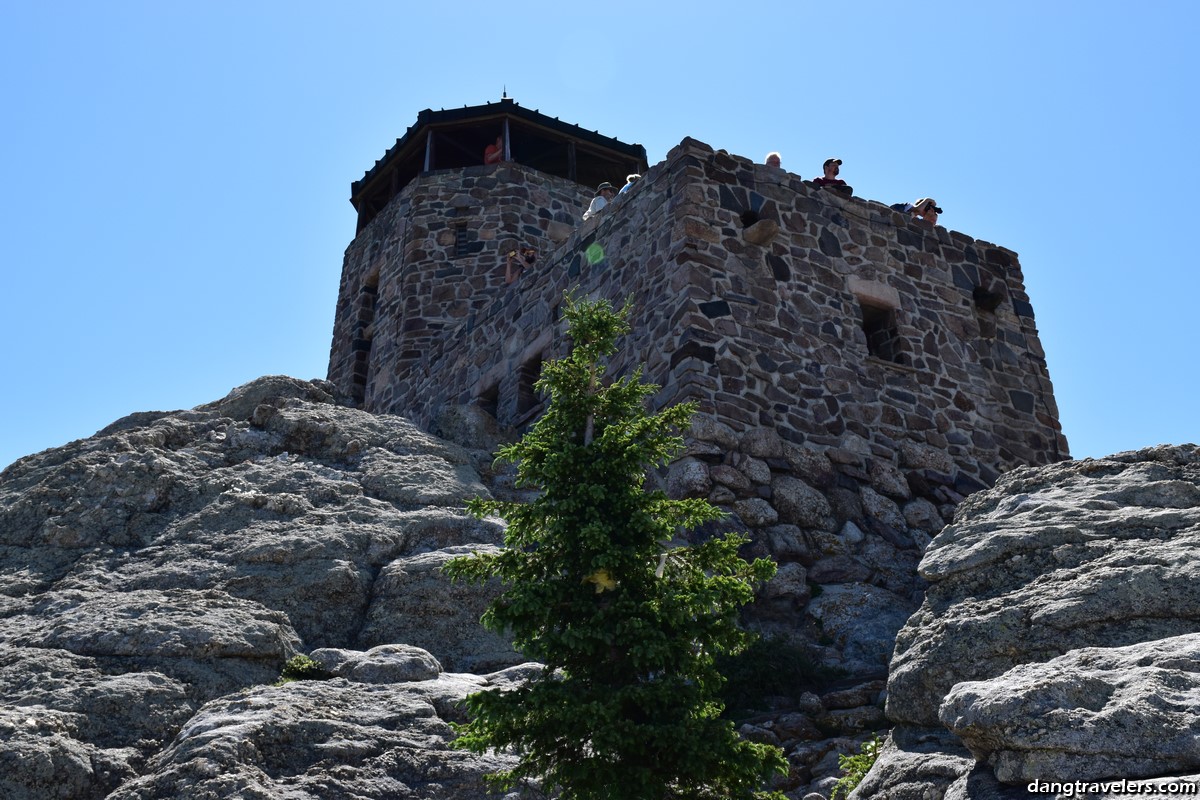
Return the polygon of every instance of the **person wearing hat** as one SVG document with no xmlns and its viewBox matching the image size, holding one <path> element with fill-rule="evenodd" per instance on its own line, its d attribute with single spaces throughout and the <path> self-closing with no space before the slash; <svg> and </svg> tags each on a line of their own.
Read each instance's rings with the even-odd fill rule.
<svg viewBox="0 0 1200 800">
<path fill-rule="evenodd" d="M 844 187 L 849 188 L 844 180 L 837 178 L 840 171 L 840 165 L 843 163 L 841 159 L 835 158 L 830 158 L 825 160 L 823 167 L 823 177 L 814 178 L 813 182 L 816 186 L 823 187 L 840 188 Z"/>
<path fill-rule="evenodd" d="M 943 211 L 933 198 L 923 197 L 911 203 L 895 204 L 891 206 L 892 209 L 911 214 L 914 219 L 921 219 L 932 224 L 936 224 L 939 216 Z"/>
<path fill-rule="evenodd" d="M 586 221 L 599 214 L 616 195 L 616 189 L 608 182 L 603 182 L 597 188 L 595 197 L 583 215 L 583 220 Z"/>
<path fill-rule="evenodd" d="M 942 210 L 933 198 L 921 198 L 913 203 L 910 212 L 915 218 L 919 218 L 932 224 L 936 224 L 939 216 L 942 212 Z"/>
</svg>

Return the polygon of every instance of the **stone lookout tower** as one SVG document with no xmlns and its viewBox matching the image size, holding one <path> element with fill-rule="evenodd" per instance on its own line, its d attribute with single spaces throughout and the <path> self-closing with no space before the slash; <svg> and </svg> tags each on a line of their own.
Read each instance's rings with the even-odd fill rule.
<svg viewBox="0 0 1200 800">
<path fill-rule="evenodd" d="M 943 510 L 1011 468 L 1069 457 L 1018 256 L 1011 250 L 898 213 L 885 205 L 816 186 L 791 174 L 686 138 L 651 168 L 642 149 L 505 101 L 489 105 L 420 113 L 416 122 L 351 189 L 359 228 L 345 255 L 328 376 L 370 411 L 403 414 L 426 426 L 448 405 L 482 405 L 504 425 L 524 426 L 541 410 L 532 386 L 544 359 L 563 353 L 566 344 L 557 312 L 565 288 L 634 305 L 633 330 L 612 373 L 645 363 L 647 379 L 663 386 L 655 402 L 698 401 L 701 413 L 691 433 L 688 454 L 672 470 L 673 489 L 727 503 L 771 498 L 773 481 L 790 475 L 826 494 L 848 481 L 872 486 L 900 505 L 921 497 Z M 598 217 L 582 223 L 582 213 L 602 180 L 620 186 L 631 171 L 645 176 Z"/>
</svg>

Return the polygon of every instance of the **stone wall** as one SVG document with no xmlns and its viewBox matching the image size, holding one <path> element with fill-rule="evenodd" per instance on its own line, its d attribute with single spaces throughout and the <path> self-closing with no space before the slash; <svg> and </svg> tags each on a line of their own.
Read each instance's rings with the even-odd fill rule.
<svg viewBox="0 0 1200 800">
<path fill-rule="evenodd" d="M 371 411 L 396 407 L 394 382 L 422 366 L 423 357 L 434 348 L 455 342 L 453 331 L 491 302 L 505 285 L 507 255 L 521 245 L 543 256 L 570 232 L 573 222 L 593 194 L 578 184 L 511 163 L 429 173 L 414 180 L 347 247 L 338 301 L 328 378 Z"/>
<path fill-rule="evenodd" d="M 505 425 L 522 426 L 541 409 L 532 387 L 542 361 L 567 352 L 559 309 L 565 289 L 630 305 L 632 330 L 609 365 L 609 375 L 623 375 L 644 364 L 646 379 L 662 386 L 652 402 L 696 401 L 698 408 L 682 454 L 659 479 L 671 495 L 706 497 L 730 515 L 697 538 L 728 529 L 749 533 L 746 556 L 771 556 L 780 566 L 747 615 L 757 630 L 800 644 L 813 663 L 842 671 L 850 688 L 828 702 L 797 689 L 774 708 L 800 724 L 755 727 L 752 736 L 786 745 L 792 769 L 787 788 L 832 781 L 838 754 L 852 751 L 887 723 L 878 697 L 899 629 L 919 606 L 925 588 L 916 568 L 931 538 L 952 518 L 961 500 L 1015 467 L 1069 457 L 1017 256 L 1004 248 L 914 220 L 881 204 L 814 187 L 797 177 L 686 139 L 598 219 L 579 222 L 591 192 L 514 164 L 426 176 L 409 186 L 348 249 L 329 377 L 346 389 L 361 375 L 360 398 L 366 410 L 407 415 L 423 427 L 451 436 L 445 411 L 487 419 L 463 406 L 482 406 Z M 504 282 L 505 254 L 525 245 L 538 251 L 537 263 L 511 284 Z M 454 228 L 464 207 L 471 210 L 469 253 L 456 257 Z M 461 443 L 478 448 L 488 437 L 459 431 Z"/>
<path fill-rule="evenodd" d="M 818 661 L 866 680 L 884 675 L 896 632 L 920 602 L 923 586 L 915 568 L 928 542 L 953 516 L 959 501 L 1017 465 L 1048 463 L 1068 456 L 1018 257 L 1004 248 L 918 221 L 873 202 L 814 187 L 798 177 L 686 139 L 598 219 L 578 223 L 591 191 L 513 164 L 422 176 L 365 229 L 348 249 L 330 369 L 330 379 L 358 393 L 366 410 L 404 414 L 428 429 L 444 409 L 480 405 L 506 425 L 523 425 L 541 410 L 532 386 L 543 360 L 567 351 L 558 309 L 565 289 L 632 305 L 632 331 L 609 366 L 610 375 L 624 375 L 644 363 L 646 379 L 662 385 L 653 402 L 695 401 L 699 407 L 683 453 L 661 479 L 672 496 L 704 496 L 729 512 L 727 527 L 750 533 L 749 555 L 769 555 L 781 565 L 779 575 L 763 591 L 753 615 L 756 627 L 805 641 Z M 537 250 L 537 263 L 512 284 L 504 282 L 506 253 L 519 246 Z M 453 229 L 466 216 L 466 254 Z M 882 725 L 878 709 L 863 718 Z"/>
<path fill-rule="evenodd" d="M 657 401 L 698 400 L 701 409 L 739 434 L 769 428 L 787 442 L 851 460 L 862 456 L 901 466 L 907 444 L 948 454 L 953 472 L 945 482 L 961 494 L 990 484 L 1007 469 L 1068 457 L 1046 364 L 1015 252 L 910 218 L 877 203 L 817 188 L 792 175 L 686 139 L 610 210 L 556 242 L 580 216 L 591 191 L 514 164 L 422 176 L 358 236 L 347 252 L 329 378 L 348 390 L 365 375 L 361 397 L 367 410 L 401 413 L 428 425 L 445 404 L 481 403 L 506 424 L 523 424 L 538 408 L 530 389 L 540 361 L 565 349 L 556 309 L 566 288 L 633 304 L 633 332 L 612 369 L 618 373 L 644 362 L 648 379 L 664 386 Z M 504 285 L 504 255 L 519 244 L 538 250 L 538 263 L 512 285 Z M 467 219 L 468 254 L 454 258 L 455 228 Z M 365 311 L 374 302 L 371 336 L 356 335 Z"/>
</svg>

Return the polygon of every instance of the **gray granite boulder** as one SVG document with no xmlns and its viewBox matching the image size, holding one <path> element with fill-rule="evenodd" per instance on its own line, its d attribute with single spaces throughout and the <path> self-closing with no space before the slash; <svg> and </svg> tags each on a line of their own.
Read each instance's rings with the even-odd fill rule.
<svg viewBox="0 0 1200 800">
<path fill-rule="evenodd" d="M 445 561 L 440 550 L 491 546 L 503 540 L 503 522 L 470 518 L 462 508 L 469 498 L 490 494 L 472 467 L 472 452 L 422 432 L 406 420 L 337 406 L 332 385 L 271 376 L 237 388 L 225 398 L 189 411 L 133 413 L 90 438 L 21 459 L 0 473 L 0 777 L 0 797 L 25 799 L 106 797 L 121 787 L 132 796 L 289 796 L 289 778 L 273 772 L 287 747 L 306 740 L 306 721 L 323 689 L 271 688 L 286 661 L 297 654 L 334 653 L 335 671 L 356 681 L 341 699 L 327 698 L 327 707 L 365 720 L 394 700 L 413 727 L 411 763 L 388 767 L 395 786 L 424 786 L 417 773 L 449 776 L 471 760 L 459 753 L 417 756 L 417 742 L 443 740 L 449 729 L 426 711 L 434 700 L 393 696 L 387 686 L 402 680 L 453 686 L 458 699 L 482 684 L 439 675 L 442 665 L 465 663 L 463 653 L 481 651 L 484 672 L 520 662 L 512 647 L 477 624 L 487 593 L 468 592 L 429 572 Z M 225 713 L 282 698 L 297 698 L 296 706 L 273 708 L 261 731 L 267 778 L 223 766 L 219 742 L 230 743 L 230 758 L 243 758 L 254 722 L 232 723 Z M 335 796 L 394 796 L 368 772 L 345 777 L 371 761 L 366 756 L 327 780 L 357 787 Z M 175 754 L 213 741 L 211 759 L 191 760 L 164 784 L 149 765 L 171 759 L 163 750 L 175 738 Z M 484 762 L 437 788 L 413 788 L 418 796 L 479 796 Z M 373 741 L 365 721 L 363 742 L 341 741 L 331 721 L 326 750 L 374 751 L 384 760 L 398 758 L 386 736 Z M 203 703 L 225 703 L 215 715 L 194 717 Z M 204 788 L 198 774 L 210 769 L 224 776 Z M 187 791 L 167 788 L 174 779 L 198 781 Z"/>
<path fill-rule="evenodd" d="M 992 678 L 1021 663 L 1046 661 L 1076 648 L 1123 646 L 1195 632 L 1200 613 L 1200 583 L 1193 579 L 1200 568 L 1200 454 L 1194 446 L 1154 448 L 1098 460 L 1062 463 L 1038 469 L 1021 469 L 1002 477 L 994 489 L 974 495 L 961 505 L 956 520 L 933 540 L 919 565 L 920 574 L 930 582 L 924 603 L 898 636 L 889 683 L 888 715 L 897 722 L 936 727 L 940 702 L 957 682 Z"/>
<path fill-rule="evenodd" d="M 1121 793 L 1100 785 L 1102 781 L 1143 779 L 1157 787 L 1190 780 L 1200 766 L 1200 662 L 1197 658 L 1200 587 L 1194 579 L 1200 565 L 1200 448 L 1183 444 L 1008 473 L 991 490 L 976 493 L 960 505 L 954 521 L 928 545 L 918 571 L 930 583 L 923 604 L 898 634 L 888 681 L 886 710 L 896 729 L 855 798 L 981 800 L 1029 797 L 1029 784 L 1038 783 L 1032 797 L 1118 797 Z"/>
<path fill-rule="evenodd" d="M 484 775 L 513 765 L 513 758 L 505 755 L 476 755 L 449 747 L 455 734 L 440 709 L 456 705 L 469 693 L 494 685 L 488 676 L 445 675 L 413 683 L 361 683 L 339 678 L 326 681 L 299 681 L 276 687 L 252 687 L 206 704 L 181 729 L 173 742 L 148 763 L 145 773 L 109 795 L 110 800 L 173 800 L 180 797 L 315 798 L 354 798 L 374 800 L 409 797 L 431 800 L 469 800 L 503 796 L 490 792 L 484 781 Z"/>
<path fill-rule="evenodd" d="M 1044 663 L 1020 665 L 990 680 L 957 684 L 943 702 L 939 713 L 945 726 L 962 739 L 977 759 L 990 765 L 999 780 L 1013 784 L 1065 775 L 1084 782 L 1114 778 L 1142 778 L 1200 769 L 1200 637 L 1199 633 L 1119 648 L 1083 648 Z"/>
</svg>

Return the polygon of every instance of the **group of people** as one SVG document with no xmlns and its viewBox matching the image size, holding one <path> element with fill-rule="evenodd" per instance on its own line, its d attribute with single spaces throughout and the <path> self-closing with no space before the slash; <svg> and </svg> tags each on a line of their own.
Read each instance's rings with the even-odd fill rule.
<svg viewBox="0 0 1200 800">
<path fill-rule="evenodd" d="M 636 182 L 642 178 L 640 174 L 633 173 L 626 176 L 626 184 L 618 191 L 608 182 L 603 182 L 597 187 L 596 195 L 583 214 L 583 220 L 586 221 L 599 214 L 616 198 L 627 193 Z"/>
<path fill-rule="evenodd" d="M 935 225 L 942 210 L 933 198 L 923 197 L 911 203 L 899 203 L 889 206 L 893 209 L 910 214 L 914 217 Z M 842 159 L 830 158 L 823 163 L 823 176 L 813 179 L 812 183 L 819 187 L 832 188 L 848 193 L 852 190 L 839 176 Z M 781 154 L 773 151 L 766 155 L 764 162 L 767 166 L 781 168 Z"/>
<path fill-rule="evenodd" d="M 618 191 L 610 182 L 603 182 L 597 188 L 595 197 L 583 214 L 583 220 L 586 221 L 598 215 L 616 198 L 628 192 L 633 185 L 641 176 L 637 174 L 629 174 L 626 179 L 626 184 Z M 923 197 L 911 203 L 899 203 L 891 205 L 892 209 L 911 214 L 913 218 L 920 219 L 931 224 L 936 224 L 942 211 L 933 198 Z M 852 192 L 852 187 L 839 177 L 842 160 L 838 158 L 829 158 L 824 161 L 822 169 L 823 175 L 811 181 L 815 186 L 832 189 L 848 194 Z M 772 151 L 766 155 L 764 162 L 767 166 L 781 169 L 781 153 Z"/>
</svg>

